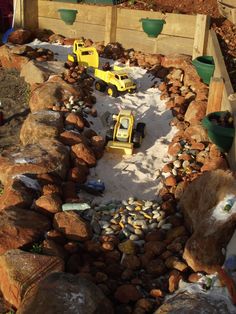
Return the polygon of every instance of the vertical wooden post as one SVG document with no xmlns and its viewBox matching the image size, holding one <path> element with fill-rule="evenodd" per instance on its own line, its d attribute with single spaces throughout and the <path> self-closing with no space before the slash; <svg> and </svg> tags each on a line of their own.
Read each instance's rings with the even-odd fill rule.
<svg viewBox="0 0 236 314">
<path fill-rule="evenodd" d="M 16 8 L 15 17 L 14 26 L 17 28 L 24 27 L 24 0 L 14 0 L 14 7 Z"/>
<path fill-rule="evenodd" d="M 220 78 L 212 77 L 209 87 L 209 92 L 207 108 L 207 114 L 211 113 L 212 112 L 221 111 L 221 106 L 223 94 L 224 86 L 224 82 L 222 78 Z"/>
<path fill-rule="evenodd" d="M 194 41 L 192 58 L 194 59 L 199 56 L 204 55 L 204 54 L 206 50 L 207 42 L 208 38 L 208 34 L 210 26 L 210 17 L 206 15 L 198 14 L 197 14 L 195 30 Z"/>
<path fill-rule="evenodd" d="M 116 41 L 116 37 L 117 19 L 117 8 L 114 6 L 107 6 L 106 11 L 106 15 L 105 34 L 105 45 L 110 42 L 114 42 Z"/>
</svg>

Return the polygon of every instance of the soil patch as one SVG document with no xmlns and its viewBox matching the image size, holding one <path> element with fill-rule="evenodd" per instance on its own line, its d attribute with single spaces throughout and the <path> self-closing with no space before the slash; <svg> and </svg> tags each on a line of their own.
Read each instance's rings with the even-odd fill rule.
<svg viewBox="0 0 236 314">
<path fill-rule="evenodd" d="M 4 124 L 0 128 L 0 153 L 6 148 L 19 145 L 19 133 L 23 122 L 27 114 L 29 113 L 28 102 L 29 89 L 23 78 L 20 77 L 18 72 L 14 70 L 7 70 L 0 67 L 0 92 L 1 110 L 4 116 Z"/>
</svg>

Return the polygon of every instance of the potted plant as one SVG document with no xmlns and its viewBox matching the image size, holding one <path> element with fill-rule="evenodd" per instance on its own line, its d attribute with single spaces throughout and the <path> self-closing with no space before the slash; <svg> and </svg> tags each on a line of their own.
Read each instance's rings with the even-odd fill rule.
<svg viewBox="0 0 236 314">
<path fill-rule="evenodd" d="M 77 10 L 67 9 L 59 9 L 58 11 L 60 14 L 61 19 L 68 25 L 72 25 L 74 22 L 76 18 L 76 15 L 78 11 Z"/>
<path fill-rule="evenodd" d="M 235 133 L 233 118 L 230 112 L 228 111 L 221 111 L 217 112 L 213 112 L 207 115 L 202 121 L 202 125 L 207 129 L 208 135 L 210 139 L 213 143 L 217 145 L 221 152 L 228 152 L 230 149 L 232 145 Z"/>
<path fill-rule="evenodd" d="M 158 36 L 161 32 L 165 23 L 165 19 L 156 19 L 142 18 L 141 17 L 140 22 L 142 22 L 142 26 L 143 30 L 148 36 L 153 38 Z"/>
</svg>

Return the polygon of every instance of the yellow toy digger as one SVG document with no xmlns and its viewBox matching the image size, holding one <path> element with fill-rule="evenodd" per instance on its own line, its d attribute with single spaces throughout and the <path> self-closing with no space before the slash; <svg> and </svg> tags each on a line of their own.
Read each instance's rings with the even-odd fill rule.
<svg viewBox="0 0 236 314">
<path fill-rule="evenodd" d="M 97 51 L 96 48 L 92 47 L 86 47 L 84 46 L 84 42 L 80 40 L 75 40 L 73 46 L 73 55 L 69 54 L 68 56 L 68 60 L 72 62 L 78 62 L 78 64 L 88 67 L 98 68 L 99 64 L 99 56 Z"/>
<path fill-rule="evenodd" d="M 135 130 L 134 127 L 134 117 L 131 110 L 120 110 L 119 115 L 113 115 L 113 123 L 110 128 L 107 132 L 106 137 L 106 143 L 107 141 L 106 150 L 109 152 L 116 152 L 127 155 L 132 155 L 133 151 L 133 148 L 137 148 L 140 147 L 142 140 L 145 135 L 145 123 L 138 123 Z"/>
</svg>

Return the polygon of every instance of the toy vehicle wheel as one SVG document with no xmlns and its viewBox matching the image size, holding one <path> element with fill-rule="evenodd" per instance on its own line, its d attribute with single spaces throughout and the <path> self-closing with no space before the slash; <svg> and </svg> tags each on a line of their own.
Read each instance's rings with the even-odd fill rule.
<svg viewBox="0 0 236 314">
<path fill-rule="evenodd" d="M 96 81 L 95 84 L 95 89 L 101 92 L 105 92 L 106 88 L 106 86 L 103 82 L 99 81 Z"/>
<path fill-rule="evenodd" d="M 108 85 L 107 89 L 107 93 L 109 96 L 116 97 L 118 96 L 118 92 L 116 87 L 112 85 Z"/>
<path fill-rule="evenodd" d="M 142 138 L 142 134 L 140 132 L 136 131 L 134 131 L 133 138 L 133 140 L 132 140 L 134 148 L 139 148 L 141 146 Z"/>
<path fill-rule="evenodd" d="M 106 133 L 105 140 L 106 144 L 109 143 L 107 142 L 113 140 L 113 129 L 109 129 L 109 131 L 108 129 Z"/>
<path fill-rule="evenodd" d="M 146 124 L 141 122 L 139 122 L 138 124 L 137 122 L 136 131 L 140 133 L 141 133 L 143 139 L 145 136 L 145 132 Z"/>
</svg>

